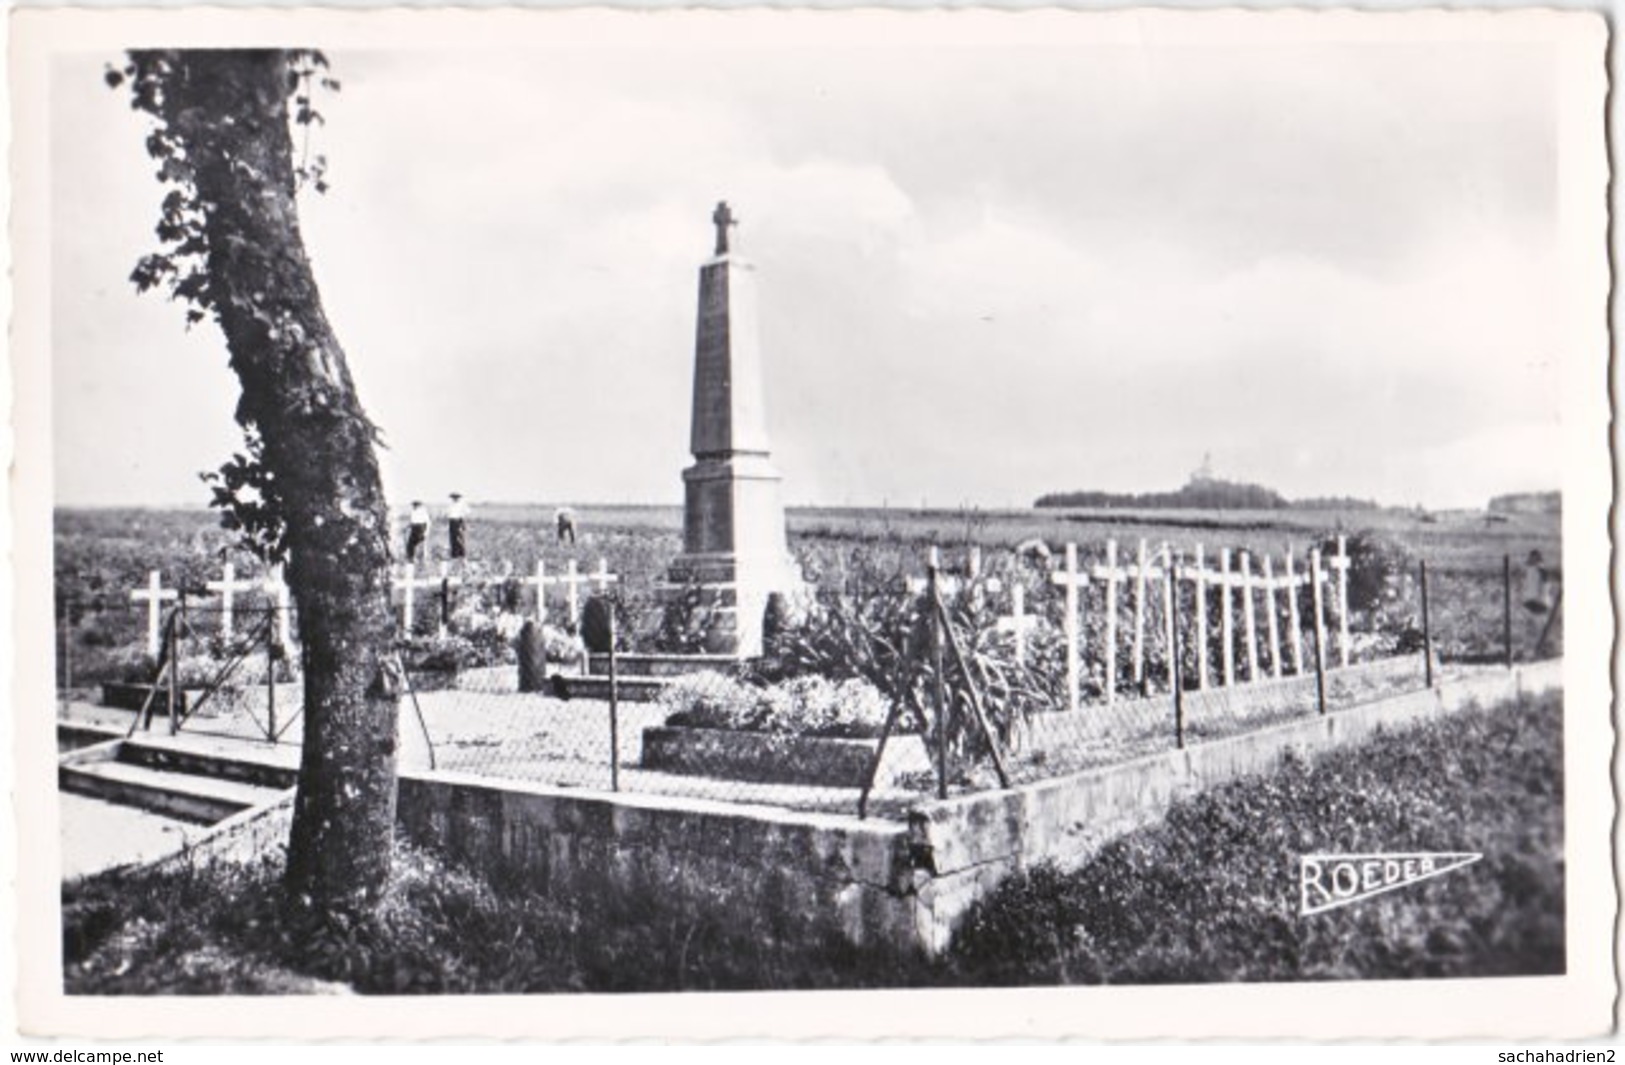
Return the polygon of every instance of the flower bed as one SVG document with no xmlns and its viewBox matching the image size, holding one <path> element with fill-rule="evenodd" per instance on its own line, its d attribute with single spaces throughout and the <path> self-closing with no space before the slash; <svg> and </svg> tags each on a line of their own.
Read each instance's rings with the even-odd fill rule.
<svg viewBox="0 0 1625 1065">
<path fill-rule="evenodd" d="M 642 765 L 649 769 L 748 781 L 838 787 L 862 787 L 873 767 L 888 708 L 885 698 L 868 682 L 856 679 L 834 682 L 819 676 L 799 677 L 775 686 L 757 687 L 720 674 L 696 674 L 675 680 L 663 691 L 659 702 L 667 709 L 666 726 L 644 731 Z M 893 735 L 876 782 L 881 785 L 930 767 L 918 735 Z"/>
<path fill-rule="evenodd" d="M 875 686 L 858 678 L 834 682 L 820 676 L 805 676 L 767 687 L 757 687 L 720 674 L 706 673 L 679 678 L 666 687 L 660 699 L 668 725 L 701 729 L 719 729 L 815 737 L 857 739 L 877 738 L 886 719 L 888 704 Z"/>
</svg>

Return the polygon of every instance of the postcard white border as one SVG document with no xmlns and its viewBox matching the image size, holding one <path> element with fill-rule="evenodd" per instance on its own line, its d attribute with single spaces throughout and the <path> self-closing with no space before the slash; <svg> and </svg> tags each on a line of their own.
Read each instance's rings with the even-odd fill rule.
<svg viewBox="0 0 1625 1065">
<path fill-rule="evenodd" d="M 1608 27 L 1596 13 L 1555 10 L 1415 12 L 1292 11 L 830 10 L 817 11 L 416 9 L 102 9 L 18 9 L 11 18 L 13 326 L 11 335 L 15 461 L 11 481 L 16 675 L 12 687 L 16 724 L 13 795 L 18 822 L 16 937 L 19 1030 L 26 1034 L 173 1039 L 683 1038 L 961 1038 L 1073 1036 L 1096 1039 L 1434 1039 L 1596 1036 L 1613 1026 L 1615 918 L 1611 700 L 1613 621 L 1606 583 L 1593 579 L 1568 580 L 1566 804 L 1569 974 L 1560 978 L 1114 988 L 458 998 L 366 999 L 257 998 L 244 1000 L 66 998 L 61 994 L 54 758 L 50 670 L 26 668 L 49 659 L 50 537 L 48 60 L 58 50 L 117 52 L 133 45 L 317 44 L 322 47 L 513 44 L 636 40 L 651 47 L 697 35 L 738 48 L 768 47 L 788 32 L 801 41 L 905 36 L 949 47 L 1020 35 L 1127 42 L 1151 39 L 1220 46 L 1228 40 L 1350 39 L 1546 39 L 1562 53 L 1561 208 L 1569 333 L 1563 358 L 1568 471 L 1564 485 L 1564 568 L 1573 577 L 1608 573 L 1610 509 L 1607 159 L 1603 135 Z"/>
</svg>

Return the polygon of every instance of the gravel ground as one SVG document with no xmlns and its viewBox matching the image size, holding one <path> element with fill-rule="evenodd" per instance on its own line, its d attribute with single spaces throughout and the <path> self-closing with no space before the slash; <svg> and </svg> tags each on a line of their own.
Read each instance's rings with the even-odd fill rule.
<svg viewBox="0 0 1625 1065">
<path fill-rule="evenodd" d="M 511 668 L 465 672 L 455 688 L 420 692 L 400 704 L 400 764 L 404 769 L 439 770 L 605 791 L 611 787 L 609 706 L 606 701 L 516 692 Z M 745 783 L 638 769 L 643 729 L 660 724 L 664 713 L 652 703 L 622 703 L 618 710 L 619 787 L 624 791 L 844 814 L 855 814 L 858 796 L 855 789 Z M 1105 764 L 1172 746 L 1170 701 L 1164 697 L 1121 701 L 1116 707 L 1086 706 L 1082 714 L 1097 724 L 1108 714 L 1117 722 L 1114 728 L 1083 730 L 1064 754 L 1053 749 L 1036 763 L 1028 752 L 1017 751 L 1012 767 L 1019 779 L 1031 779 L 1085 766 Z M 174 742 L 191 749 L 296 766 L 302 733 L 296 706 L 280 705 L 278 741 L 267 741 L 263 708 L 220 700 L 186 722 L 179 737 L 170 739 L 165 718 L 156 718 L 148 739 L 159 743 Z M 1278 681 L 1227 689 L 1194 701 L 1187 723 L 1193 740 L 1229 734 L 1314 712 L 1312 683 Z M 1333 672 L 1328 687 L 1333 709 L 1420 687 L 1419 670 L 1395 663 Z M 60 708 L 61 720 L 127 730 L 133 713 L 73 700 Z M 878 790 L 870 801 L 873 816 L 901 818 L 912 803 L 931 792 L 927 781 L 918 790 Z M 1452 667 L 1452 676 L 1475 671 Z M 919 743 L 918 737 L 903 737 L 900 742 Z"/>
</svg>

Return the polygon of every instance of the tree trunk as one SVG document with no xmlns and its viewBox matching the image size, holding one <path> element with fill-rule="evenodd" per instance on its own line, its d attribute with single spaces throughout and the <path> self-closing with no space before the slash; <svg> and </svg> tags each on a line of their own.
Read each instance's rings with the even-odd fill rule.
<svg viewBox="0 0 1625 1065">
<path fill-rule="evenodd" d="M 298 612 L 305 682 L 304 740 L 285 880 L 291 903 L 315 916 L 365 913 L 388 883 L 394 829 L 398 675 L 391 663 L 395 627 L 389 601 L 387 509 L 374 450 L 375 430 L 360 406 L 342 350 L 325 317 L 299 231 L 288 104 L 292 83 L 287 55 L 273 51 L 172 51 L 164 110 L 192 168 L 198 201 L 206 209 L 208 299 L 220 323 L 242 391 L 238 420 L 259 430 L 264 461 L 283 501 L 289 551 L 288 580 Z"/>
</svg>

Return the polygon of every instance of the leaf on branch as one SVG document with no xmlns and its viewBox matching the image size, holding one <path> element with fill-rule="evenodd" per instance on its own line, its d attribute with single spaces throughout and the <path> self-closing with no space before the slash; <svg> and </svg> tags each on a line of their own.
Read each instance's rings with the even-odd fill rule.
<svg viewBox="0 0 1625 1065">
<path fill-rule="evenodd" d="M 104 81 L 110 89 L 116 89 L 121 86 L 125 78 L 124 73 L 108 64 L 104 69 Z"/>
<path fill-rule="evenodd" d="M 216 470 L 200 474 L 200 478 L 211 487 L 211 507 L 221 511 L 221 527 L 240 534 L 240 543 L 246 550 L 267 562 L 283 561 L 287 552 L 287 531 L 284 506 L 272 473 L 264 464 L 262 440 L 252 422 L 244 425 L 246 453 L 236 453 Z"/>
</svg>

